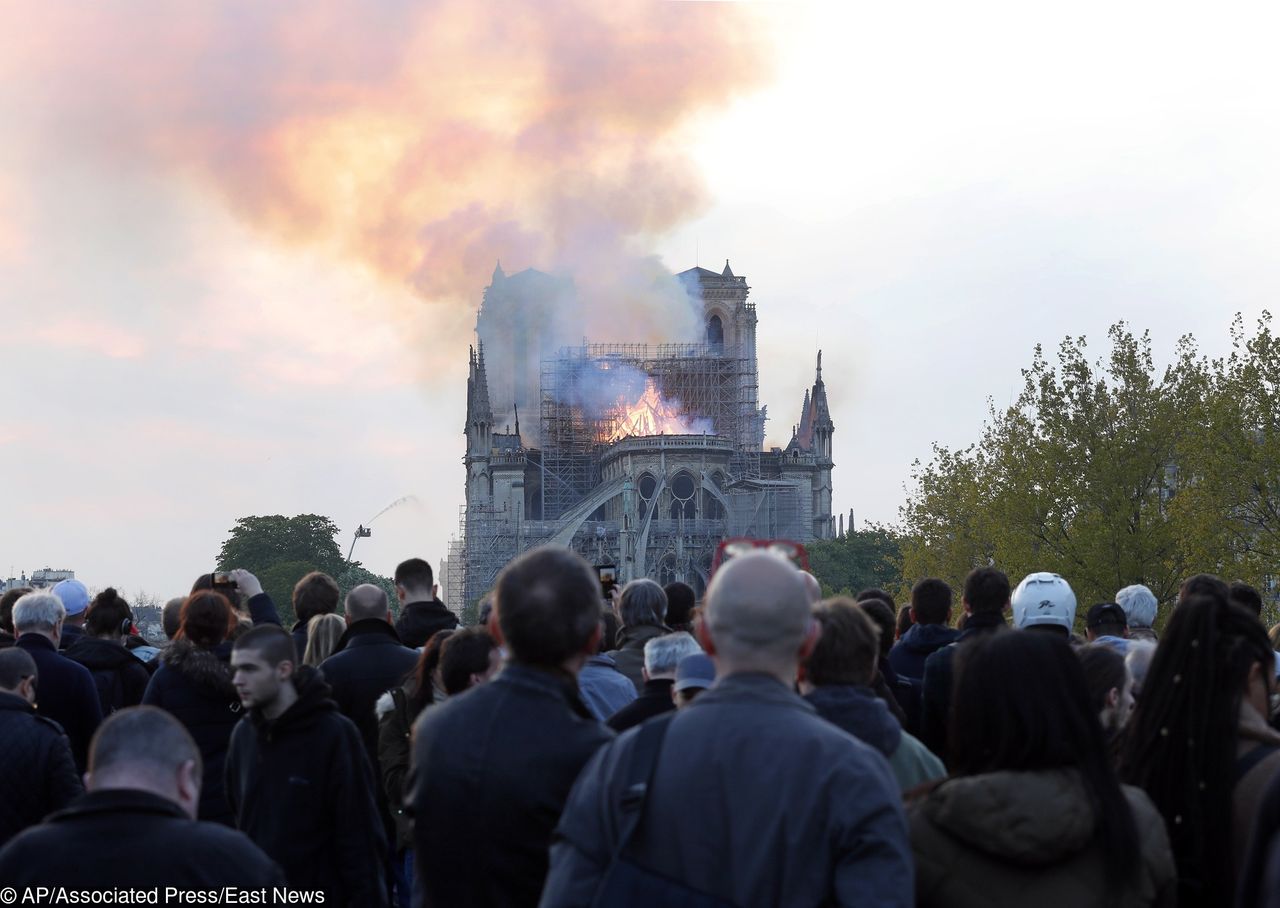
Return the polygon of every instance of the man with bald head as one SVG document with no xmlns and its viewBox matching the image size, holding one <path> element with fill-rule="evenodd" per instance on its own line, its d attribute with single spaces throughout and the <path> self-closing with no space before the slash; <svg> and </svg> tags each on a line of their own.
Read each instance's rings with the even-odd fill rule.
<svg viewBox="0 0 1280 908">
<path fill-rule="evenodd" d="M 103 723 L 93 739 L 85 782 L 88 792 L 15 838 L 0 853 L 0 880 L 23 891 L 26 887 L 46 886 L 85 890 L 144 889 L 161 886 L 206 890 L 231 886 L 247 890 L 285 885 L 281 869 L 243 833 L 217 823 L 196 821 L 202 778 L 201 754 L 191 736 L 175 718 L 156 707 L 142 706 L 118 710 Z"/>
<path fill-rule="evenodd" d="M 345 599 L 344 609 L 347 628 L 333 653 L 319 667 L 341 712 L 354 722 L 360 732 L 372 768 L 378 768 L 378 725 L 374 706 L 381 695 L 394 687 L 398 687 L 416 666 L 418 652 L 403 645 L 392 623 L 388 595 L 382 588 L 372 584 L 360 584 L 349 591 Z M 375 794 L 388 842 L 395 842 L 394 827 L 382 785 L 375 785 Z"/>
<path fill-rule="evenodd" d="M 608 905 L 619 890 L 671 900 L 673 885 L 745 908 L 794 904 L 909 906 L 914 902 L 911 848 L 896 783 L 883 756 L 823 719 L 793 690 L 799 664 L 812 650 L 818 636 L 804 579 L 791 563 L 765 551 L 736 557 L 718 570 L 708 591 L 700 631 L 701 643 L 716 665 L 717 682 L 685 709 L 659 717 L 626 732 L 598 752 L 579 776 L 557 829 L 542 906 Z M 611 864 L 621 829 L 634 828 L 620 864 Z M 643 803 L 628 794 L 647 781 Z M 631 825 L 642 809 L 643 823 Z"/>
</svg>

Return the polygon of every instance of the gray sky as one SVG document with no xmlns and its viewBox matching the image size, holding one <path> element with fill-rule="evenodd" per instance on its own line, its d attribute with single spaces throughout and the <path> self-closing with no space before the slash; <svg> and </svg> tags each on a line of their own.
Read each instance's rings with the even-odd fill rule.
<svg viewBox="0 0 1280 908">
<path fill-rule="evenodd" d="M 548 21 L 487 22 L 465 3 L 395 4 L 376 22 L 352 7 L 249 14 L 175 12 L 141 27 L 107 11 L 97 23 L 41 5 L 0 15 L 0 120 L 10 140 L 0 150 L 0 315 L 7 344 L 0 368 L 0 572 L 67 567 L 91 584 L 172 596 L 208 567 L 234 518 L 250 514 L 321 512 L 340 524 L 344 552 L 354 527 L 404 495 L 415 499 L 379 517 L 356 556 L 381 574 L 411 554 L 439 561 L 461 505 L 466 342 L 492 264 L 570 269 L 655 252 L 674 272 L 698 263 L 747 275 L 759 308 L 762 387 L 772 441 L 784 444 L 821 346 L 836 430 L 835 505 L 864 519 L 894 520 L 914 458 L 977 438 L 989 396 L 1002 406 L 1016 393 L 1034 345 L 1084 333 L 1099 356 L 1107 326 L 1120 318 L 1151 331 L 1161 357 L 1188 331 L 1212 354 L 1224 351 L 1233 312 L 1252 320 L 1275 297 L 1280 210 L 1278 76 L 1262 8 L 1070 5 L 915 6 L 870 14 L 839 5 L 625 4 L 605 15 L 584 1 L 555 4 Z M 588 19 L 580 44 L 557 24 Z"/>
</svg>

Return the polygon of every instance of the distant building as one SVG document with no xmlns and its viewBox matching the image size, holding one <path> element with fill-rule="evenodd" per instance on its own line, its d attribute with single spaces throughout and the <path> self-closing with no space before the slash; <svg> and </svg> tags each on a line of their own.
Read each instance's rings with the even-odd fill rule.
<svg viewBox="0 0 1280 908">
<path fill-rule="evenodd" d="M 470 353 L 465 434 L 466 505 L 440 574 L 450 607 L 471 605 L 493 586 L 500 569 L 521 552 L 544 543 L 570 546 L 596 565 L 615 564 L 620 582 L 642 577 L 689 583 L 700 595 L 706 586 L 716 545 L 726 537 L 782 538 L 804 542 L 838 535 L 832 508 L 832 425 L 819 351 L 815 376 L 785 448 L 764 449 L 766 409 L 759 405 L 755 307 L 745 278 L 734 274 L 727 263 L 722 273 L 695 267 L 676 276 L 701 313 L 702 342 L 658 344 L 589 344 L 551 349 L 544 334 L 556 321 L 556 306 L 573 288 L 533 269 L 509 276 L 496 267 L 477 319 L 477 344 Z"/>
<path fill-rule="evenodd" d="M 42 590 L 50 588 L 62 580 L 75 578 L 75 572 L 71 570 L 56 570 L 48 568 L 33 571 L 29 578 L 24 572 L 18 577 L 9 577 L 0 584 L 0 593 L 16 588 L 25 587 Z"/>
</svg>

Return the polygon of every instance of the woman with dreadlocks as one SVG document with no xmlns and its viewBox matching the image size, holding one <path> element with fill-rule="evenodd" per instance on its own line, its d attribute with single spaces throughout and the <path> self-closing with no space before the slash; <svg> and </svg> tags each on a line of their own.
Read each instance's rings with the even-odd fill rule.
<svg viewBox="0 0 1280 908">
<path fill-rule="evenodd" d="M 1178 869 L 1178 903 L 1185 908 L 1232 905 L 1259 801 L 1271 779 L 1280 774 L 1280 736 L 1267 725 L 1275 661 L 1266 633 L 1258 617 L 1234 605 L 1220 591 L 1210 590 L 1185 597 L 1176 607 L 1150 665 L 1139 701 L 1129 724 L 1121 765 L 1124 780 L 1145 789 L 1165 819 Z"/>
</svg>

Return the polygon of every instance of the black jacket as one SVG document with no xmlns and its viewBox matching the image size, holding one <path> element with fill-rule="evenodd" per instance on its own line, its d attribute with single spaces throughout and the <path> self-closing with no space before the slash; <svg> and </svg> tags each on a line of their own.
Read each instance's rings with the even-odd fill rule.
<svg viewBox="0 0 1280 908">
<path fill-rule="evenodd" d="M 417 726 L 409 800 L 414 810 L 415 886 L 420 878 L 426 908 L 536 906 L 547 871 L 549 846 L 554 828 L 577 774 L 595 751 L 613 737 L 612 732 L 595 720 L 579 699 L 573 677 L 515 663 L 507 665 L 495 679 L 425 711 Z"/>
<path fill-rule="evenodd" d="M 64 653 L 66 657 L 86 667 L 93 676 L 104 717 L 119 709 L 140 704 L 151 676 L 143 662 L 131 653 L 123 644 L 88 636 L 82 636 Z"/>
<path fill-rule="evenodd" d="M 28 652 L 36 664 L 38 676 L 36 698 L 36 708 L 40 714 L 57 722 L 68 735 L 78 771 L 83 772 L 87 767 L 88 748 L 92 737 L 102 719 L 101 707 L 92 675 L 87 669 L 60 654 L 49 639 L 37 633 L 23 633 L 15 645 Z"/>
<path fill-rule="evenodd" d="M 295 664 L 301 664 L 306 653 L 309 631 L 309 620 L 305 622 L 301 621 L 296 622 L 290 632 L 292 638 L 294 642 L 296 657 Z"/>
<path fill-rule="evenodd" d="M 46 815 L 65 806 L 83 791 L 67 738 L 56 722 L 38 715 L 26 700 L 15 694 L 0 692 L 0 846 L 23 829 L 39 822 Z"/>
<path fill-rule="evenodd" d="M 230 647 L 226 643 L 213 650 L 197 647 L 184 640 L 174 640 L 161 656 L 162 664 L 150 681 L 143 696 L 143 703 L 164 709 L 174 715 L 189 731 L 201 752 L 204 767 L 199 814 L 200 819 L 235 825 L 223 788 L 224 762 L 232 731 L 242 715 L 241 705 L 231 681 L 232 672 L 228 662 Z"/>
<path fill-rule="evenodd" d="M 128 789 L 106 789 L 85 794 L 40 825 L 25 831 L 0 852 L 0 880 L 22 892 L 27 886 L 63 886 L 73 889 L 100 891 L 109 888 L 139 889 L 163 886 L 207 890 L 230 886 L 251 890 L 285 885 L 281 870 L 243 834 L 216 824 L 192 821 L 174 802 L 150 792 Z"/>
<path fill-rule="evenodd" d="M 953 685 L 954 661 L 958 645 L 976 636 L 1004 629 L 1007 625 L 1002 614 L 992 613 L 978 613 L 966 617 L 964 628 L 954 643 L 937 650 L 926 659 L 923 678 L 920 732 L 919 736 L 928 749 L 948 763 L 948 718 Z"/>
<path fill-rule="evenodd" d="M 402 608 L 401 614 L 395 625 L 400 640 L 406 647 L 421 648 L 436 632 L 446 629 L 455 629 L 458 625 L 458 618 L 438 598 L 427 602 L 406 603 Z"/>
<path fill-rule="evenodd" d="M 337 643 L 334 653 L 322 662 L 320 670 L 334 700 L 343 714 L 354 722 L 359 729 L 372 765 L 377 766 L 378 723 L 375 714 L 375 703 L 384 692 L 401 685 L 416 665 L 420 653 L 403 645 L 392 626 L 383 619 L 364 619 L 351 624 Z"/>
<path fill-rule="evenodd" d="M 672 698 L 673 679 L 652 679 L 645 682 L 643 690 L 637 698 L 609 717 L 606 724 L 616 732 L 620 732 L 639 724 L 649 718 L 676 709 L 675 703 Z"/>
<path fill-rule="evenodd" d="M 64 623 L 61 634 L 58 646 L 58 650 L 64 653 L 68 650 L 81 639 L 85 637 L 86 633 L 82 625 Z"/>
<path fill-rule="evenodd" d="M 338 711 L 325 682 L 314 669 L 302 665 L 293 676 L 299 699 L 274 721 L 267 720 L 259 710 L 251 710 L 232 735 L 226 766 L 226 791 L 240 829 L 281 865 L 292 889 L 324 890 L 326 906 L 385 906 L 386 894 L 383 872 L 388 848 L 374 798 L 374 777 L 356 727 Z"/>
</svg>

